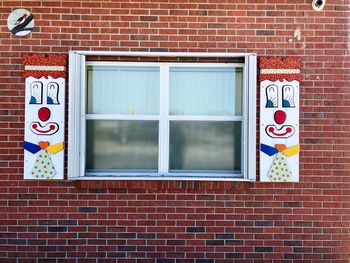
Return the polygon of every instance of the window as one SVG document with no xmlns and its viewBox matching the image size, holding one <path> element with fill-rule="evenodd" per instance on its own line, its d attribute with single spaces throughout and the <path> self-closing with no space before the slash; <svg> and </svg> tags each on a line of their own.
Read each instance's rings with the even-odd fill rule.
<svg viewBox="0 0 350 263">
<path fill-rule="evenodd" d="M 69 178 L 140 178 L 144 179 L 155 178 L 207 179 L 230 180 L 255 179 L 255 111 L 256 59 L 255 55 L 209 54 L 204 55 L 219 58 L 223 55 L 229 57 L 242 57 L 241 63 L 212 63 L 156 62 L 86 61 L 86 55 L 94 55 L 93 52 L 70 52 L 70 105 L 69 138 Z M 205 56 L 195 53 L 168 53 L 164 56 Z M 165 54 L 143 53 L 127 53 L 128 56 L 156 56 Z M 122 52 L 114 53 L 103 54 L 121 56 Z"/>
</svg>

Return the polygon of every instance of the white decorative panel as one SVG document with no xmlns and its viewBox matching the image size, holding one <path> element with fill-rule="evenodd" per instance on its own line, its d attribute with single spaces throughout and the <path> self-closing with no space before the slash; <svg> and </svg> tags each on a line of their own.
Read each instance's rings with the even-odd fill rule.
<svg viewBox="0 0 350 263">
<path fill-rule="evenodd" d="M 47 58 L 39 55 L 26 56 L 25 62 L 32 63 L 29 65 L 25 63 L 25 123 L 24 146 L 24 179 L 64 179 L 64 148 L 65 126 L 65 78 L 59 76 L 65 76 L 64 67 L 60 68 L 51 64 L 56 62 L 51 55 Z M 36 61 L 39 65 L 33 65 Z M 55 79 L 51 75 L 57 76 Z M 44 64 L 48 61 L 48 65 Z"/>
<path fill-rule="evenodd" d="M 261 76 L 260 91 L 260 181 L 271 182 L 295 182 L 299 181 L 299 154 L 300 150 L 299 139 L 299 94 L 300 88 L 299 84 L 300 70 L 297 66 L 300 65 L 300 60 L 290 59 L 265 59 L 262 67 L 260 63 L 260 72 Z"/>
</svg>

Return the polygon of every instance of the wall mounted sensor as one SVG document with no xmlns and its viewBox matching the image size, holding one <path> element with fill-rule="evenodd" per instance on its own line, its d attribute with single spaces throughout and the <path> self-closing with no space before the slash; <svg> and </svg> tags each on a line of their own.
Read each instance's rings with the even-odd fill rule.
<svg viewBox="0 0 350 263">
<path fill-rule="evenodd" d="M 324 6 L 325 6 L 326 0 L 312 0 L 312 7 L 315 11 L 319 11 L 323 10 Z"/>
</svg>

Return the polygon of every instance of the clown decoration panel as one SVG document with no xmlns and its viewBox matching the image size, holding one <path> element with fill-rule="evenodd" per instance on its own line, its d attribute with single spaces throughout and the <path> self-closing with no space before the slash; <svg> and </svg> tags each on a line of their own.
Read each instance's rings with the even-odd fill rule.
<svg viewBox="0 0 350 263">
<path fill-rule="evenodd" d="M 64 139 L 65 91 L 65 83 L 66 73 L 65 68 L 67 60 L 65 55 L 35 55 L 24 55 L 24 61 L 25 69 L 24 73 L 25 81 L 25 130 L 24 153 L 24 179 L 64 179 Z"/>
<path fill-rule="evenodd" d="M 299 139 L 299 88 L 301 61 L 299 58 L 261 58 L 259 63 L 260 71 L 260 174 L 260 180 L 267 182 L 295 182 L 299 181 L 299 154 L 300 150 Z"/>
</svg>

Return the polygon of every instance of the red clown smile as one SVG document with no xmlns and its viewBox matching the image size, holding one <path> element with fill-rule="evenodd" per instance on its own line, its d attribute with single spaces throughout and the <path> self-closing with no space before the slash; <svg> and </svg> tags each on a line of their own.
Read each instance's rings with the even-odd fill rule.
<svg viewBox="0 0 350 263">
<path fill-rule="evenodd" d="M 276 129 L 278 128 L 274 125 L 268 125 L 266 128 L 266 132 L 270 137 L 275 138 L 287 138 L 293 135 L 295 131 L 295 129 L 293 126 L 287 125 L 282 126 L 280 129 Z"/>
<path fill-rule="evenodd" d="M 31 129 L 33 133 L 40 135 L 51 135 L 55 133 L 59 130 L 59 125 L 56 123 L 52 122 L 45 124 L 47 125 L 41 126 L 39 122 L 32 122 L 30 126 L 30 130 Z"/>
</svg>

